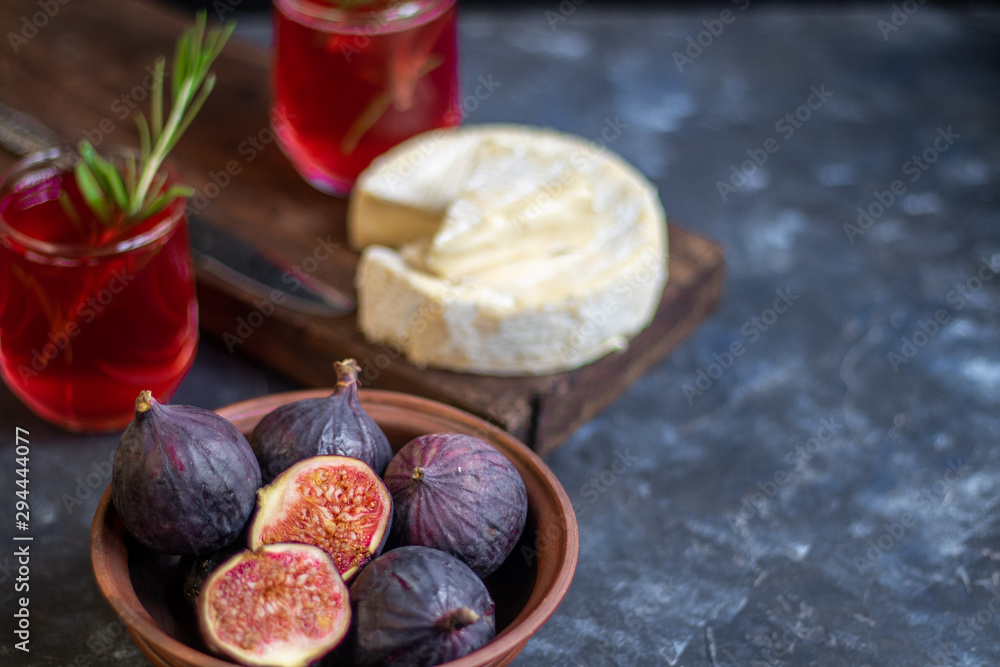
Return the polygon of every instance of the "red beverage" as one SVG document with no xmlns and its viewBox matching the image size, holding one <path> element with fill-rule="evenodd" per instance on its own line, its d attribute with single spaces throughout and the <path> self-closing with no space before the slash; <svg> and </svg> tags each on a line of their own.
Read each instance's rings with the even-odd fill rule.
<svg viewBox="0 0 1000 667">
<path fill-rule="evenodd" d="M 280 145 L 300 173 L 318 189 L 335 194 L 347 194 L 359 173 L 377 156 L 411 136 L 428 130 L 459 125 L 461 118 L 458 91 L 454 0 L 375 1 L 350 10 L 338 9 L 335 0 L 274 0 L 275 50 L 272 121 Z"/>
<path fill-rule="evenodd" d="M 147 388 L 162 402 L 169 398 L 193 363 L 197 343 L 197 307 L 183 198 L 176 200 L 160 213 L 123 231 L 105 228 L 93 217 L 82 200 L 73 173 L 49 157 L 30 159 L 8 174 L 0 190 L 0 371 L 9 387 L 39 416 L 72 430 L 96 431 L 122 428 L 132 419 L 136 395 Z M 60 193 L 71 201 L 79 219 L 74 220 L 60 200 Z"/>
</svg>

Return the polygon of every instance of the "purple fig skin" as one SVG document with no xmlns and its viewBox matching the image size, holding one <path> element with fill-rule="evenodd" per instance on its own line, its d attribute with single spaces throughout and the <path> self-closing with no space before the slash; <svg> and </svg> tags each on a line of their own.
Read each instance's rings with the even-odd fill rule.
<svg viewBox="0 0 1000 667">
<path fill-rule="evenodd" d="M 392 543 L 403 545 L 421 545 L 442 550 L 462 560 L 480 577 L 486 577 L 498 568 L 514 548 L 524 528 L 527 514 L 527 495 L 524 483 L 516 468 L 501 452 L 480 438 L 456 433 L 441 433 L 421 436 L 404 445 L 391 461 L 385 472 L 384 481 L 393 497 L 394 507 Z"/>
<path fill-rule="evenodd" d="M 182 585 L 182 591 L 185 601 L 195 607 L 202 587 L 204 583 L 214 570 L 230 558 L 246 549 L 246 540 L 238 538 L 219 550 L 195 555 L 184 555 L 177 566 L 183 574 Z"/>
<path fill-rule="evenodd" d="M 360 370 L 354 359 L 335 363 L 339 380 L 334 392 L 329 397 L 300 400 L 277 408 L 266 415 L 252 431 L 249 440 L 260 466 L 264 483 L 269 483 L 282 472 L 303 459 L 319 455 L 336 455 L 353 457 L 364 461 L 381 477 L 392 456 L 392 449 L 384 433 L 362 407 L 358 395 L 357 380 Z"/>
<path fill-rule="evenodd" d="M 238 537 L 252 515 L 261 478 L 259 467 L 245 436 L 228 420 L 209 410 L 186 405 L 161 405 L 145 390 L 137 399 L 135 417 L 123 433 L 114 458 L 112 478 L 112 501 L 127 530 L 140 543 L 150 549 L 169 554 L 203 554 L 223 548 Z"/>
<path fill-rule="evenodd" d="M 359 575 L 350 589 L 353 616 L 356 622 L 353 649 L 354 663 L 359 667 L 389 666 L 394 667 L 429 667 L 458 659 L 483 646 L 495 636 L 495 605 L 484 584 L 470 568 L 453 556 L 429 547 L 409 546 L 391 550 L 370 563 Z"/>
</svg>

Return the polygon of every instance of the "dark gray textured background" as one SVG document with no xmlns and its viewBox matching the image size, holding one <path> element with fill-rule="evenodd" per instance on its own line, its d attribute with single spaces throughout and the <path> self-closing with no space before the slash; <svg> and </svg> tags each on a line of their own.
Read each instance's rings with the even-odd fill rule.
<svg viewBox="0 0 1000 667">
<path fill-rule="evenodd" d="M 470 93 L 482 75 L 501 84 L 467 116 L 468 122 L 509 121 L 552 126 L 595 139 L 612 123 L 622 130 L 610 145 L 656 182 L 670 221 L 716 240 L 725 248 L 728 272 L 722 305 L 693 336 L 547 459 L 577 508 L 582 548 L 575 582 L 560 608 L 514 663 L 526 666 L 677 665 L 954 665 L 984 667 L 1000 664 L 1000 283 L 1000 17 L 921 7 L 897 30 L 883 34 L 878 20 L 890 20 L 891 3 L 825 11 L 709 2 L 698 14 L 645 8 L 615 9 L 553 2 L 511 12 L 471 8 L 461 16 L 463 79 Z M 27 657 L 11 648 L 12 546 L 0 547 L 0 596 L 4 611 L 0 663 L 37 666 L 146 664 L 95 588 L 88 556 L 90 522 L 117 436 L 68 436 L 42 423 L 0 388 L 0 433 L 27 428 L 32 441 L 32 653 Z M 213 407 L 293 386 L 211 341 L 203 341 L 195 367 L 173 401 Z M 674 57 L 727 7 L 736 18 L 679 72 Z M 770 138 L 776 151 L 723 199 L 719 185 Z M 897 179 L 905 190 L 863 229 L 845 229 Z M 806 103 L 813 88 L 830 94 L 798 128 L 776 123 Z M 923 172 L 907 164 L 949 130 L 954 139 Z M 12 476 L 4 472 L 0 524 L 13 533 Z M 266 17 L 243 16 L 242 34 L 266 39 Z M 13 468 L 12 436 L 0 439 L 2 468 Z"/>
</svg>

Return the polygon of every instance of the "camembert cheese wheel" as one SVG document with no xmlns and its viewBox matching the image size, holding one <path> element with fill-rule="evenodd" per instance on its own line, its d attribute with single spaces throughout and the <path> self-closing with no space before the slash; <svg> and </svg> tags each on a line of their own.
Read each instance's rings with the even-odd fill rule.
<svg viewBox="0 0 1000 667">
<path fill-rule="evenodd" d="M 510 125 L 481 125 L 428 132 L 402 143 L 374 161 L 358 180 L 349 203 L 348 229 L 351 245 L 362 251 L 357 273 L 359 328 L 370 341 L 401 351 L 415 364 L 473 373 L 504 375 L 545 374 L 573 369 L 626 346 L 629 339 L 649 324 L 659 303 L 667 277 L 667 238 L 664 214 L 654 187 L 635 169 L 618 156 L 583 139 L 550 130 Z"/>
</svg>

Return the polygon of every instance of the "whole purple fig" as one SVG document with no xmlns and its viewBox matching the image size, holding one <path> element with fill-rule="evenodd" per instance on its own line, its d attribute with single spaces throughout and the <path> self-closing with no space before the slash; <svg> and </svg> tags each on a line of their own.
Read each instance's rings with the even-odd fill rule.
<svg viewBox="0 0 1000 667">
<path fill-rule="evenodd" d="M 527 514 L 527 493 L 523 480 L 514 465 L 499 450 L 480 438 L 458 433 L 439 433 L 420 436 L 410 441 L 398 451 L 386 469 L 384 481 L 393 497 L 394 509 L 392 530 L 395 542 L 401 545 L 421 545 L 436 548 L 456 556 L 481 577 L 487 576 L 500 566 L 515 546 L 524 528 Z"/>
<path fill-rule="evenodd" d="M 112 478 L 112 501 L 126 528 L 138 542 L 153 550 L 173 554 L 202 554 L 222 548 L 236 539 L 248 522 L 255 507 L 257 490 L 261 485 L 260 469 L 247 440 L 233 424 L 214 412 L 193 406 L 159 404 L 148 391 L 142 391 L 136 401 L 135 417 L 123 433 L 114 458 Z"/>
<path fill-rule="evenodd" d="M 495 635 L 495 605 L 483 582 L 461 561 L 443 551 L 421 546 L 409 546 L 391 550 L 373 561 L 360 573 L 349 591 L 356 625 L 356 642 L 353 648 L 355 664 L 361 667 L 380 665 L 396 667 L 430 667 L 461 658 L 489 642 Z"/>
<path fill-rule="evenodd" d="M 352 457 L 363 460 L 381 477 L 392 456 L 392 449 L 384 433 L 362 407 L 358 394 L 357 380 L 360 369 L 356 361 L 350 359 L 333 364 L 339 378 L 334 393 L 327 397 L 304 399 L 280 406 L 264 416 L 251 433 L 249 440 L 260 466 L 264 483 L 269 483 L 282 472 L 301 460 L 318 455 L 335 455 Z"/>
</svg>

